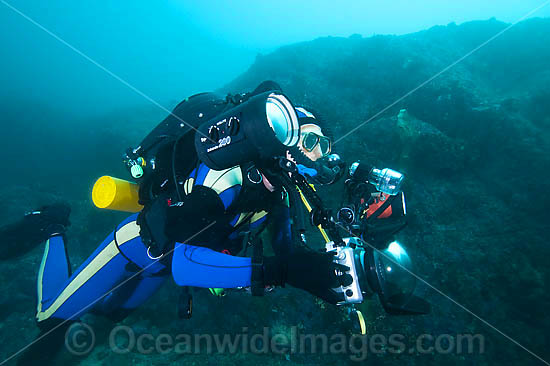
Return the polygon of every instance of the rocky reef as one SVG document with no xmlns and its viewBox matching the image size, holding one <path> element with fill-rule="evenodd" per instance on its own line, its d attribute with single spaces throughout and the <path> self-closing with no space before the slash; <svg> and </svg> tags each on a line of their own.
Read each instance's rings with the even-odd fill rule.
<svg viewBox="0 0 550 366">
<path fill-rule="evenodd" d="M 378 332 L 389 334 L 397 330 L 409 334 L 478 333 L 485 336 L 486 349 L 483 354 L 461 355 L 386 355 L 371 358 L 371 364 L 411 364 L 514 364 L 535 362 L 536 358 L 512 343 L 478 316 L 544 358 L 550 340 L 543 334 L 550 322 L 545 312 L 550 300 L 547 292 L 550 271 L 544 259 L 550 250 L 547 244 L 548 205 L 550 201 L 549 167 L 550 163 L 550 95 L 547 87 L 550 83 L 550 19 L 532 19 L 505 30 L 509 25 L 493 20 L 434 27 L 425 31 L 404 36 L 387 36 L 336 38 L 331 37 L 285 47 L 270 55 L 259 56 L 248 72 L 223 89 L 230 91 L 250 89 L 263 79 L 277 80 L 293 100 L 321 111 L 336 132 L 335 150 L 348 161 L 359 159 L 405 172 L 410 225 L 399 237 L 413 252 L 417 273 L 426 281 L 425 292 L 433 304 L 432 315 L 412 319 L 387 317 L 376 311 L 370 324 Z M 501 31 L 505 31 L 489 43 L 483 43 Z M 434 291 L 432 285 L 453 300 Z"/>
</svg>

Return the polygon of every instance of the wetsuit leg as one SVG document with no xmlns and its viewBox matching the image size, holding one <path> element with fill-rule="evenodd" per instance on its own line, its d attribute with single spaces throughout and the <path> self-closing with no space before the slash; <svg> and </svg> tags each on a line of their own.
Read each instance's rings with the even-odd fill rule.
<svg viewBox="0 0 550 366">
<path fill-rule="evenodd" d="M 157 277 L 156 275 L 152 277 L 145 277 L 140 279 L 131 295 L 127 297 L 124 303 L 120 304 L 120 308 L 124 310 L 132 310 L 137 308 L 153 295 L 164 283 L 168 276 Z"/>
<path fill-rule="evenodd" d="M 71 277 L 67 277 L 67 272 L 62 271 L 58 277 L 65 256 L 61 240 L 51 240 L 46 248 L 38 279 L 38 299 L 37 320 L 41 322 L 50 318 L 63 319 L 76 319 L 88 311 L 95 307 L 99 308 L 104 307 L 104 302 L 109 302 L 109 296 L 116 296 L 119 289 L 124 293 L 125 282 L 131 278 L 145 275 L 149 268 L 143 273 L 137 274 L 136 265 L 129 257 L 120 252 L 133 252 L 130 248 L 136 247 L 135 252 L 141 252 L 145 253 L 146 249 L 139 237 L 139 227 L 135 221 L 136 215 L 133 215 L 120 225 L 116 231 L 116 238 L 113 232 L 77 270 Z M 127 299 L 135 295 L 128 292 Z M 153 266 L 163 266 L 159 263 Z M 126 299 L 120 303 L 125 303 Z M 136 284 L 135 289 L 139 288 Z"/>
<path fill-rule="evenodd" d="M 99 315 L 103 315 L 116 322 L 121 321 L 153 295 L 162 285 L 168 277 L 168 275 L 162 276 L 140 276 L 131 278 L 122 286 L 107 296 L 98 306 L 94 307 L 93 313 Z"/>
<path fill-rule="evenodd" d="M 143 301 L 159 287 L 166 275 L 157 277 L 156 271 L 165 269 L 161 264 L 153 263 L 149 266 L 140 267 L 125 254 L 120 252 L 126 250 L 129 254 L 142 253 L 137 259 L 147 258 L 146 250 L 139 236 L 139 226 L 135 223 L 136 215 L 132 215 L 117 228 L 71 276 L 63 236 L 54 236 L 46 242 L 44 255 L 39 271 L 37 288 L 38 292 L 37 321 L 41 331 L 35 341 L 18 359 L 17 365 L 35 365 L 51 361 L 64 342 L 65 333 L 72 321 L 90 310 L 97 311 L 111 309 L 111 316 L 129 313 L 131 306 L 139 306 L 138 300 Z M 150 281 L 148 276 L 155 276 L 155 280 Z"/>
<path fill-rule="evenodd" d="M 131 275 L 124 269 L 128 262 L 118 251 L 111 236 L 105 240 L 71 277 L 59 284 L 60 280 L 56 278 L 55 268 L 59 259 L 52 256 L 53 253 L 46 251 L 39 274 L 38 283 L 38 299 L 37 320 L 40 322 L 50 318 L 73 319 L 78 318 L 103 299 L 103 295 L 107 294 L 119 283 Z"/>
<path fill-rule="evenodd" d="M 38 304 L 41 304 L 42 301 L 54 297 L 58 291 L 68 279 L 71 274 L 71 270 L 65 244 L 65 237 L 58 235 L 50 238 L 46 241 L 43 258 L 40 267 L 38 276 L 37 287 Z"/>
</svg>

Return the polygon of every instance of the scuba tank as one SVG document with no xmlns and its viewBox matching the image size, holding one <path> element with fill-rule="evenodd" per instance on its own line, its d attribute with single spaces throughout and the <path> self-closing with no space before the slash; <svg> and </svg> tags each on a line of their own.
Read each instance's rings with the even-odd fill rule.
<svg viewBox="0 0 550 366">
<path fill-rule="evenodd" d="M 109 176 L 103 176 L 97 180 L 93 187 L 92 194 L 92 200 L 96 207 L 119 211 L 130 212 L 138 212 L 142 210 L 143 206 L 139 204 L 139 188 L 137 184 Z"/>
<path fill-rule="evenodd" d="M 137 147 L 127 149 L 123 156 L 123 160 L 133 180 L 138 186 L 138 203 L 135 202 L 135 196 L 127 196 L 117 198 L 116 202 L 129 199 L 134 201 L 124 204 L 134 209 L 150 204 L 160 195 L 164 192 L 176 193 L 176 197 L 182 201 L 181 185 L 198 163 L 198 158 L 194 143 L 195 133 L 199 126 L 228 110 L 247 101 L 251 97 L 267 90 L 280 90 L 279 86 L 271 81 L 264 81 L 252 92 L 232 95 L 228 94 L 225 98 L 216 93 L 209 92 L 196 94 L 186 99 L 177 105 L 172 112 L 149 133 Z M 118 209 L 118 205 L 108 205 L 101 208 Z M 122 184 L 121 180 L 117 180 L 118 184 Z M 133 191 L 136 187 L 131 186 Z"/>
<path fill-rule="evenodd" d="M 187 98 L 176 106 L 173 111 L 150 132 L 137 147 L 127 149 L 122 159 L 132 178 L 133 182 L 107 176 L 99 178 L 94 185 L 92 193 L 92 200 L 96 207 L 129 212 L 139 212 L 162 192 L 175 190 L 179 197 L 179 188 L 176 182 L 189 174 L 197 163 L 197 156 L 193 141 L 196 129 L 201 123 L 214 117 L 240 100 L 234 96 L 224 98 L 214 93 L 200 93 Z"/>
<path fill-rule="evenodd" d="M 132 212 L 139 212 L 137 223 L 140 227 L 140 237 L 153 258 L 161 258 L 171 243 L 165 232 L 166 208 L 172 198 L 184 201 L 183 183 L 198 163 L 198 159 L 194 144 L 195 133 L 198 126 L 233 106 L 233 103 L 242 101 L 236 96 L 224 98 L 214 93 L 200 93 L 186 99 L 177 105 L 172 112 L 151 131 L 136 148 L 128 148 L 122 159 L 132 177 L 133 183 L 112 177 L 103 177 L 96 183 L 92 198 L 97 207 Z"/>
<path fill-rule="evenodd" d="M 176 106 L 171 114 L 152 130 L 137 147 L 128 149 L 123 157 L 125 164 L 135 182 L 139 184 L 139 203 L 145 205 L 155 199 L 162 192 L 175 191 L 180 199 L 180 188 L 178 183 L 186 178 L 197 163 L 197 154 L 195 150 L 193 141 L 196 129 L 199 125 L 221 113 L 232 104 L 215 93 L 200 93 L 186 99 Z"/>
</svg>

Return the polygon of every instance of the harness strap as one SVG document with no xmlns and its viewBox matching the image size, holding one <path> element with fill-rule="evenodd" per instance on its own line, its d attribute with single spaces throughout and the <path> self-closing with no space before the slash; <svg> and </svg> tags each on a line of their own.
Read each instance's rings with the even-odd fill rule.
<svg viewBox="0 0 550 366">
<path fill-rule="evenodd" d="M 114 236 L 114 242 L 116 247 L 118 251 L 128 262 L 125 268 L 127 271 L 132 272 L 137 272 L 143 268 L 140 267 L 127 256 L 124 254 L 120 248 L 117 238 L 118 225 L 116 225 L 115 228 L 113 236 Z"/>
<path fill-rule="evenodd" d="M 253 248 L 252 266 L 251 285 L 251 292 L 253 296 L 264 296 L 264 284 L 263 261 L 263 241 L 259 238 L 255 238 Z"/>
<path fill-rule="evenodd" d="M 251 294 L 254 296 L 263 296 L 265 292 L 264 274 L 263 267 L 263 243 L 259 235 L 264 231 L 268 224 L 269 218 L 266 218 L 255 231 L 254 233 L 248 233 L 247 238 L 247 244 L 245 250 L 246 251 L 248 244 L 252 242 L 253 250 L 253 254 L 251 262 L 252 266 L 251 283 Z"/>
<path fill-rule="evenodd" d="M 128 262 L 125 267 L 126 270 L 130 272 L 137 272 L 141 271 L 145 272 L 145 269 L 141 267 L 133 261 L 122 251 L 118 242 L 117 237 L 118 225 L 116 225 L 113 236 L 114 238 L 114 243 L 118 251 Z M 170 273 L 169 267 L 164 263 L 162 262 L 166 267 L 155 273 L 151 273 L 147 272 L 147 275 L 153 277 L 157 277 L 157 276 L 161 277 L 166 275 Z M 150 248 L 147 248 L 148 254 Z"/>
</svg>

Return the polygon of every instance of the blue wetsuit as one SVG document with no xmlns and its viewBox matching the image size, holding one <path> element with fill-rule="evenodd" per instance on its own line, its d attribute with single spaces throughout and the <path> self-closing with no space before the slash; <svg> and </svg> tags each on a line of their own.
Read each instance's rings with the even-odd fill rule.
<svg viewBox="0 0 550 366">
<path fill-rule="evenodd" d="M 37 318 L 39 322 L 49 319 L 76 319 L 89 311 L 106 315 L 119 314 L 124 315 L 139 306 L 154 293 L 171 274 L 177 284 L 181 286 L 228 288 L 251 286 L 251 258 L 228 255 L 203 246 L 176 242 L 173 252 L 165 254 L 171 256 L 171 261 L 155 259 L 140 237 L 140 227 L 137 223 L 137 214 L 133 214 L 121 223 L 77 270 L 71 275 L 62 235 L 53 236 L 46 243 L 44 255 L 39 271 L 37 289 L 38 295 Z M 262 210 L 227 215 L 227 224 L 236 230 L 219 238 L 221 248 L 227 243 L 238 240 L 238 232 L 255 229 L 270 215 L 270 222 L 277 222 L 272 244 L 275 251 L 284 250 L 291 242 L 289 209 L 285 207 L 269 213 Z M 239 166 L 222 171 L 214 171 L 201 164 L 189 176 L 184 185 L 185 194 L 189 194 L 198 186 L 207 187 L 215 191 L 227 210 L 243 193 L 243 171 Z"/>
</svg>

